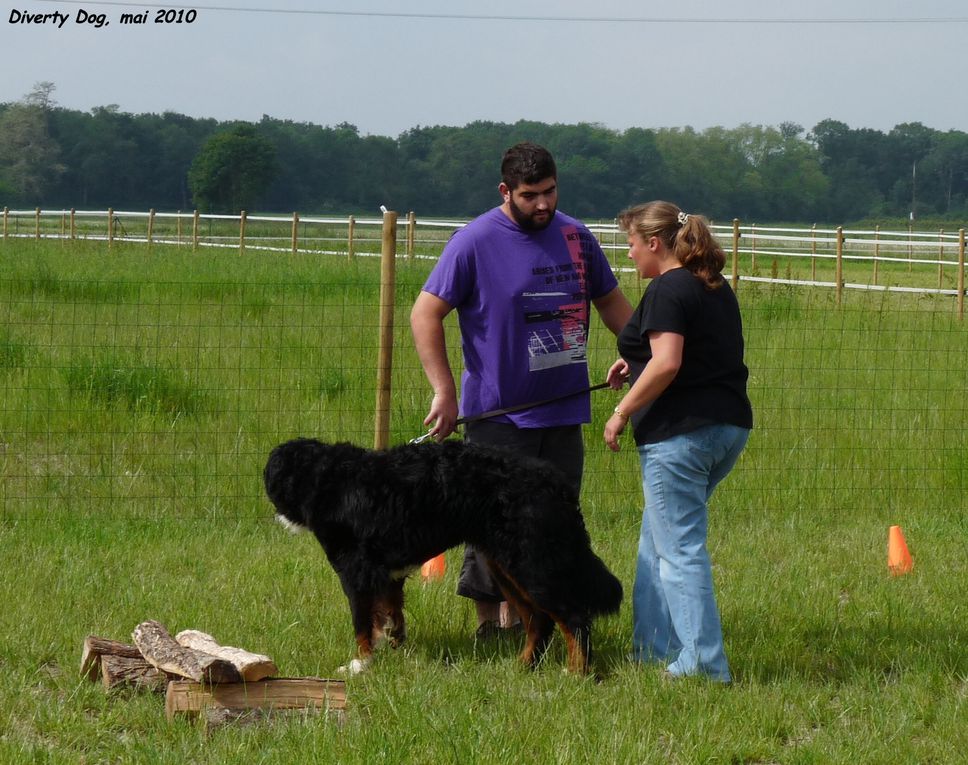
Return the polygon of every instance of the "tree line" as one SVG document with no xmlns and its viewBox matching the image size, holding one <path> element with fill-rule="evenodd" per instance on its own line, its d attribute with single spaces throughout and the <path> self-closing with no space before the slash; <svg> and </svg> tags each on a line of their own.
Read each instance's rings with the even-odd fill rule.
<svg viewBox="0 0 968 765">
<path fill-rule="evenodd" d="M 939 131 L 915 122 L 899 124 L 887 133 L 827 119 L 808 130 L 789 121 L 776 127 L 745 124 L 735 128 L 631 128 L 620 132 L 597 124 L 548 124 L 532 121 L 509 123 L 480 121 L 461 126 L 416 126 L 394 138 L 362 134 L 353 124 L 326 126 L 266 117 L 255 123 L 223 122 L 172 113 L 130 115 L 112 104 L 85 112 L 58 107 L 51 83 L 39 83 L 21 102 L 0 104 L 0 206 L 184 210 L 219 212 L 257 211 L 345 214 L 386 207 L 426 216 L 471 217 L 496 204 L 502 150 L 521 139 L 547 145 L 558 161 L 562 209 L 580 217 L 606 219 L 630 203 L 664 197 L 715 219 L 740 218 L 751 221 L 850 222 L 914 217 L 961 221 L 968 217 L 968 134 L 958 130 Z"/>
</svg>

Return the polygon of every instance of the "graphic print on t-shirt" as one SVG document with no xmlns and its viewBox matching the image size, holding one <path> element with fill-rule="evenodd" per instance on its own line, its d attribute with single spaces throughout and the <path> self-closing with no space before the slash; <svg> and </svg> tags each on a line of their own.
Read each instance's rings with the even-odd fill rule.
<svg viewBox="0 0 968 765">
<path fill-rule="evenodd" d="M 521 303 L 528 332 L 529 371 L 533 371 L 586 362 L 588 311 L 586 287 L 585 258 L 583 257 L 581 235 L 575 226 L 565 226 L 562 231 L 572 262 L 533 268 L 532 273 L 543 287 L 521 295 Z"/>
<path fill-rule="evenodd" d="M 564 302 L 573 300 L 572 293 L 551 292 L 547 293 L 526 293 L 521 296 L 525 322 L 528 326 L 528 340 L 529 370 L 534 371 L 576 363 L 584 363 L 586 359 L 586 334 L 581 315 L 586 312 L 584 303 Z"/>
</svg>

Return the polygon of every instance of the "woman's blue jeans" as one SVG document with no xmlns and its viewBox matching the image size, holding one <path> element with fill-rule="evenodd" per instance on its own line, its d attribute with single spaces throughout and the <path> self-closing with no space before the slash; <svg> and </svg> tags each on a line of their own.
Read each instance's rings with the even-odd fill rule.
<svg viewBox="0 0 968 765">
<path fill-rule="evenodd" d="M 714 424 L 660 442 L 639 446 L 645 501 L 633 594 L 633 655 L 636 660 L 664 662 L 673 676 L 705 675 L 724 683 L 732 680 L 724 651 L 721 623 L 713 591 L 712 572 L 707 548 L 708 500 L 719 482 L 731 471 L 747 441 L 750 430 L 732 425 Z"/>
</svg>

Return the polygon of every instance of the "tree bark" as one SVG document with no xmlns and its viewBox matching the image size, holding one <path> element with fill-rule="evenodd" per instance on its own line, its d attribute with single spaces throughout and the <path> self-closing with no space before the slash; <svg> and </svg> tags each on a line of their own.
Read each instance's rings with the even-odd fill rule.
<svg viewBox="0 0 968 765">
<path fill-rule="evenodd" d="M 168 682 L 168 676 L 162 671 L 151 665 L 141 655 L 137 658 L 110 655 L 106 654 L 101 657 L 101 674 L 105 690 L 109 691 L 120 685 L 129 685 L 139 689 L 144 689 L 159 692 L 164 692 Z"/>
<path fill-rule="evenodd" d="M 160 670 L 201 683 L 231 683 L 240 682 L 242 678 L 238 670 L 230 662 L 213 655 L 183 647 L 171 636 L 163 625 L 156 621 L 150 620 L 137 625 L 133 633 L 133 639 L 140 652 L 149 663 Z"/>
<path fill-rule="evenodd" d="M 166 714 L 169 720 L 177 713 L 197 714 L 209 708 L 235 710 L 269 709 L 276 710 L 294 709 L 341 710 L 345 708 L 346 701 L 345 682 L 338 680 L 327 680 L 316 678 L 274 678 L 262 681 L 246 683 L 227 683 L 209 686 L 179 680 L 168 683 L 166 694 Z"/>
<path fill-rule="evenodd" d="M 135 659 L 143 659 L 142 654 L 136 646 L 105 638 L 90 635 L 85 638 L 83 647 L 80 668 L 81 675 L 91 680 L 97 680 L 101 671 L 102 657 L 107 655 Z"/>
<path fill-rule="evenodd" d="M 175 639 L 181 646 L 215 656 L 231 663 L 238 671 L 244 681 L 251 682 L 260 680 L 278 674 L 278 668 L 270 657 L 249 652 L 243 649 L 218 644 L 211 635 L 197 630 L 185 630 L 176 634 Z"/>
</svg>

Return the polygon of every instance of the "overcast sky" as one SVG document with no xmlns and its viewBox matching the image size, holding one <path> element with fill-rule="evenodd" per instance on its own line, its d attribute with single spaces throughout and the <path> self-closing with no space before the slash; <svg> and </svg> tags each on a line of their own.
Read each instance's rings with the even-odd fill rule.
<svg viewBox="0 0 968 765">
<path fill-rule="evenodd" d="M 161 4 L 20 1 L 0 3 L 0 102 L 20 100 L 39 80 L 56 83 L 55 100 L 64 107 L 82 110 L 114 104 L 131 113 L 173 111 L 197 117 L 258 121 L 263 116 L 327 125 L 350 122 L 363 133 L 394 137 L 418 125 L 463 125 L 475 120 L 601 123 L 611 129 L 769 125 L 795 121 L 808 130 L 825 118 L 886 131 L 900 123 L 917 122 L 941 130 L 968 130 L 968 1 L 956 0 L 815 0 L 809 3 L 774 0 L 679 0 L 675 3 L 644 0 L 491 0 L 487 3 L 456 0 L 206 0 L 204 5 L 163 6 L 192 11 L 193 23 L 154 24 Z M 28 15 L 56 13 L 69 17 L 65 25 L 24 23 Z M 122 25 L 121 14 L 148 12 L 148 23 Z M 105 13 L 106 26 L 78 22 Z"/>
</svg>

